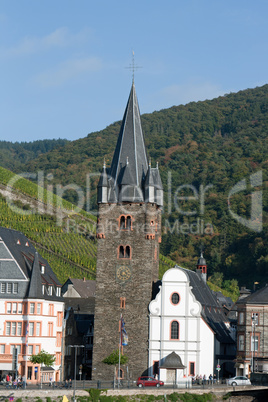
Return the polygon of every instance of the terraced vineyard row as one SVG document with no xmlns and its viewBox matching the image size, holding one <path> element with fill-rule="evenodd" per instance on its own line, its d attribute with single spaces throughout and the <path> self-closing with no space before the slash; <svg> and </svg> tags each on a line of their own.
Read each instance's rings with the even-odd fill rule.
<svg viewBox="0 0 268 402">
<path fill-rule="evenodd" d="M 43 257 L 47 259 L 60 281 L 63 282 L 70 276 L 80 278 L 94 279 L 96 266 L 96 245 L 94 240 L 87 239 L 84 235 L 76 233 L 65 233 L 66 228 L 56 225 L 56 217 L 49 215 L 32 214 L 26 215 L 19 214 L 13 211 L 8 205 L 5 198 L 0 195 L 0 225 L 6 227 L 18 230 L 25 234 L 29 239 L 33 241 L 35 246 Z"/>
<path fill-rule="evenodd" d="M 0 183 L 5 186 L 7 186 L 16 191 L 30 197 L 35 200 L 38 200 L 42 202 L 47 205 L 51 205 L 52 207 L 57 208 L 61 207 L 71 214 L 73 213 L 74 207 L 71 203 L 61 198 L 57 195 L 52 193 L 45 188 L 42 187 L 19 175 L 17 175 L 10 171 L 0 166 Z M 83 210 L 79 210 L 79 214 L 85 218 L 93 222 L 96 222 L 96 217 L 90 214 Z"/>
</svg>

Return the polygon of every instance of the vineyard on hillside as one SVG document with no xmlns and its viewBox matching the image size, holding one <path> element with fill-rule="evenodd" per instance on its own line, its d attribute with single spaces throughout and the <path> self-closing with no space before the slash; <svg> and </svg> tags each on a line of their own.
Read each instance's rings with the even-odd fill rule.
<svg viewBox="0 0 268 402">
<path fill-rule="evenodd" d="M 28 237 L 42 257 L 48 261 L 59 280 L 63 283 L 70 277 L 77 278 L 95 279 L 96 273 L 96 263 L 97 245 L 95 237 L 95 217 L 90 215 L 83 211 L 83 214 L 75 214 L 70 211 L 71 203 L 61 200 L 65 210 L 61 225 L 57 225 L 57 219 L 54 208 L 56 199 L 44 189 L 45 200 L 51 200 L 52 211 L 50 208 L 50 213 L 36 213 L 30 206 L 34 200 L 37 200 L 38 190 L 37 185 L 25 179 L 20 179 L 16 181 L 16 191 L 20 198 L 12 201 L 12 207 L 8 203 L 6 197 L 1 194 L 1 191 L 15 175 L 7 170 L 0 167 L 0 226 L 14 229 L 22 232 Z M 160 254 L 159 260 L 159 278 L 161 279 L 166 270 L 175 266 L 175 262 L 169 258 Z M 231 293 L 225 292 L 225 295 L 232 297 Z M 210 287 L 214 286 L 215 290 L 221 290 L 209 283 Z"/>
</svg>

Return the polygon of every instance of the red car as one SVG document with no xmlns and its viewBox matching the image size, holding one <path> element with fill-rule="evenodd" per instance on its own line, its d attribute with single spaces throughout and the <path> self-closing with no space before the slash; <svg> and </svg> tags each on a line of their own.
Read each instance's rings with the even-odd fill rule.
<svg viewBox="0 0 268 402">
<path fill-rule="evenodd" d="M 143 377 L 139 377 L 137 381 L 137 385 L 138 387 L 153 386 L 159 387 L 164 385 L 164 382 L 158 380 L 153 377 L 145 376 L 141 376 Z"/>
</svg>

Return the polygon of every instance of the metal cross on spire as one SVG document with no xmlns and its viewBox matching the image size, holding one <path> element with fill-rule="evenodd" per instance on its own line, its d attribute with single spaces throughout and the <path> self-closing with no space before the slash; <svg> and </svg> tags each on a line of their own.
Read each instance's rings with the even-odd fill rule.
<svg viewBox="0 0 268 402">
<path fill-rule="evenodd" d="M 125 68 L 133 70 L 132 71 L 132 81 L 134 84 L 134 79 L 135 71 L 140 68 L 142 68 L 142 67 L 135 64 L 134 50 L 133 52 L 132 50 L 132 63 L 127 67 Z"/>
</svg>

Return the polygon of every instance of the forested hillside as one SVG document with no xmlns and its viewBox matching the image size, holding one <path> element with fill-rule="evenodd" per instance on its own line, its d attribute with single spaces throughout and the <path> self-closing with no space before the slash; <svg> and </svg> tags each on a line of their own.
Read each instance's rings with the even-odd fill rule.
<svg viewBox="0 0 268 402">
<path fill-rule="evenodd" d="M 142 116 L 142 122 L 148 153 L 154 167 L 158 161 L 165 192 L 165 206 L 163 214 L 163 231 L 161 252 L 183 266 L 193 268 L 202 246 L 208 265 L 208 276 L 213 275 L 214 282 L 220 285 L 223 280 L 237 279 L 240 285 L 245 285 L 251 288 L 256 280 L 263 286 L 268 280 L 267 229 L 267 216 L 264 209 L 267 204 L 267 176 L 268 85 L 229 94 L 210 101 L 191 103 L 184 106 L 177 106 Z M 88 173 L 90 177 L 90 202 L 87 207 L 96 208 L 96 185 L 99 178 L 93 174 L 100 172 L 105 157 L 107 166 L 110 164 L 120 127 L 120 122 L 116 122 L 102 131 L 90 134 L 85 138 L 71 142 L 31 160 L 20 167 L 21 171 L 33 172 L 44 171 L 45 185 L 58 183 L 65 185 L 73 183 L 80 186 L 86 194 Z M 259 221 L 253 229 L 239 222 L 232 216 L 230 211 L 250 221 L 252 195 L 256 190 L 262 195 L 263 215 L 256 217 Z M 245 188 L 230 196 L 233 187 L 244 179 L 246 184 Z M 70 191 L 64 194 L 73 203 L 77 202 L 76 192 Z M 259 178 L 258 184 L 250 185 L 250 177 L 255 173 Z M 187 200 L 181 197 L 193 197 Z"/>
<path fill-rule="evenodd" d="M 56 148 L 58 148 L 66 144 L 68 141 L 64 139 L 54 139 L 50 140 L 39 140 L 31 142 L 18 142 L 14 143 L 7 141 L 0 141 L 0 165 L 15 172 L 20 171 L 26 163 L 33 159 L 37 157 L 42 153 L 46 153 Z"/>
</svg>

